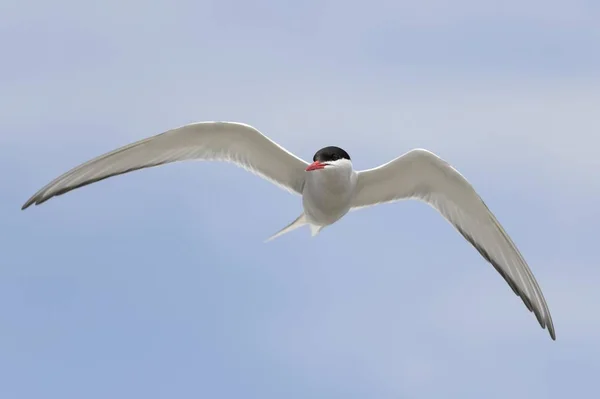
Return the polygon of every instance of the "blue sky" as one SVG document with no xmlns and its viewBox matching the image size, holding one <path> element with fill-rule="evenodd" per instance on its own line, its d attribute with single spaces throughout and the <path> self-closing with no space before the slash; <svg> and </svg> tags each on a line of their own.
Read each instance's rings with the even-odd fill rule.
<svg viewBox="0 0 600 399">
<path fill-rule="evenodd" d="M 600 192 L 598 148 L 600 90 L 600 7 L 595 1 L 459 1 L 282 2 L 202 1 L 8 2 L 0 0 L 0 46 L 4 55 L 0 68 L 0 167 L 0 221 L 0 397 L 5 398 L 312 398 L 552 398 L 593 396 L 600 367 L 600 272 L 596 255 Z M 319 148 L 334 144 L 347 149 L 359 169 L 376 166 L 414 147 L 424 147 L 444 157 L 471 181 L 522 251 L 542 287 L 556 324 L 557 342 L 553 342 L 498 274 L 433 209 L 413 201 L 356 211 L 311 240 L 308 229 L 297 230 L 266 245 L 262 241 L 295 218 L 301 211 L 301 200 L 232 165 L 183 163 L 109 179 L 21 213 L 20 205 L 50 179 L 93 156 L 172 127 L 199 120 L 233 120 L 251 124 L 306 160 Z"/>
</svg>

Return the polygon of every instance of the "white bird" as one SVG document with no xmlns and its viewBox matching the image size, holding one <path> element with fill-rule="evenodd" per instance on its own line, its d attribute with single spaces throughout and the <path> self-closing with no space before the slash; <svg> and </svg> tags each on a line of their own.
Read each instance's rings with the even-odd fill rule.
<svg viewBox="0 0 600 399">
<path fill-rule="evenodd" d="M 267 240 L 271 240 L 304 225 L 309 225 L 314 237 L 324 228 L 336 222 L 351 210 L 383 203 L 415 198 L 425 202 L 435 209 L 462 234 L 499 273 L 535 316 L 542 328 L 547 328 L 552 339 L 556 339 L 552 318 L 542 292 L 526 262 L 508 235 L 474 189 L 458 171 L 431 152 L 421 149 L 414 149 L 379 167 L 361 171 L 354 170 L 349 154 L 339 147 L 326 147 L 316 152 L 310 164 L 291 153 L 248 124 L 230 122 L 201 122 L 185 125 L 125 146 L 91 160 L 63 174 L 38 191 L 23 205 L 22 209 L 41 203 L 75 189 L 107 178 L 136 170 L 184 160 L 204 160 L 231 162 L 256 174 L 291 192 L 302 196 L 303 214 Z"/>
</svg>

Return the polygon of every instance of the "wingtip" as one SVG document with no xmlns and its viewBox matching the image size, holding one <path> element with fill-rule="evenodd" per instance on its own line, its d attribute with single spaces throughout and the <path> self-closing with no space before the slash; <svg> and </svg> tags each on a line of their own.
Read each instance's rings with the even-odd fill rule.
<svg viewBox="0 0 600 399">
<path fill-rule="evenodd" d="M 556 334 L 554 328 L 552 324 L 550 324 L 547 326 L 551 339 L 554 341 L 556 341 Z"/>
<path fill-rule="evenodd" d="M 43 195 L 36 194 L 29 199 L 22 205 L 21 210 L 24 210 L 32 206 L 37 206 L 47 201 L 53 197 L 47 197 Z"/>
<path fill-rule="evenodd" d="M 36 205 L 39 203 L 37 198 L 35 196 L 29 199 L 22 205 L 21 210 L 24 210 L 35 204 Z"/>
<path fill-rule="evenodd" d="M 556 334 L 554 326 L 551 318 L 546 318 L 541 320 L 540 321 L 540 326 L 544 329 L 548 331 L 548 333 L 553 341 L 556 341 Z"/>
</svg>

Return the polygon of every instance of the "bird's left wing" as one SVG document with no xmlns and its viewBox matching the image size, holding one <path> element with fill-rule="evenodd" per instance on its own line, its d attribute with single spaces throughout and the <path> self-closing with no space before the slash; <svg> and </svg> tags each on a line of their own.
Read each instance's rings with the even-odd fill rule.
<svg viewBox="0 0 600 399">
<path fill-rule="evenodd" d="M 352 208 L 360 208 L 377 204 L 412 198 L 426 202 L 444 216 L 479 252 L 502 276 L 517 295 L 521 297 L 528 309 L 534 313 L 542 328 L 547 328 L 551 337 L 555 340 L 555 332 L 550 312 L 541 290 L 526 262 L 506 232 L 473 188 L 463 176 L 446 162 L 427 150 L 417 149 L 409 152 L 384 165 L 358 173 L 357 190 L 352 204 Z"/>
<path fill-rule="evenodd" d="M 114 176 L 145 168 L 186 160 L 209 160 L 230 162 L 246 169 L 293 193 L 302 194 L 305 169 L 308 163 L 286 150 L 254 128 L 246 124 L 231 122 L 201 122 L 185 125 L 122 147 L 93 159 L 59 176 L 37 192 L 23 205 L 22 210 L 34 204 L 40 204 L 55 196 L 61 195 L 77 188 Z"/>
</svg>

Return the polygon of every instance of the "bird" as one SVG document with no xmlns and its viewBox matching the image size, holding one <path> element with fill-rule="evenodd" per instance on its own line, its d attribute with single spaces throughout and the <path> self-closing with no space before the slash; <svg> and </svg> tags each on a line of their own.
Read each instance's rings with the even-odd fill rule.
<svg viewBox="0 0 600 399">
<path fill-rule="evenodd" d="M 252 126 L 241 122 L 207 121 L 187 124 L 135 142 L 94 158 L 64 173 L 39 190 L 25 202 L 21 209 L 40 204 L 78 188 L 115 176 L 146 168 L 187 160 L 230 162 L 247 170 L 302 198 L 303 211 L 297 218 L 267 239 L 269 241 L 305 225 L 309 226 L 313 237 L 345 216 L 348 212 L 379 204 L 411 199 L 419 200 L 431 206 L 453 226 L 505 280 L 516 295 L 521 298 L 528 310 L 534 314 L 541 327 L 548 330 L 552 340 L 556 340 L 555 330 L 547 303 L 531 270 L 516 246 L 471 184 L 451 165 L 432 152 L 419 148 L 413 149 L 378 167 L 358 171 L 353 168 L 351 157 L 344 149 L 334 146 L 324 147 L 315 153 L 310 164 L 284 148 Z"/>
</svg>

